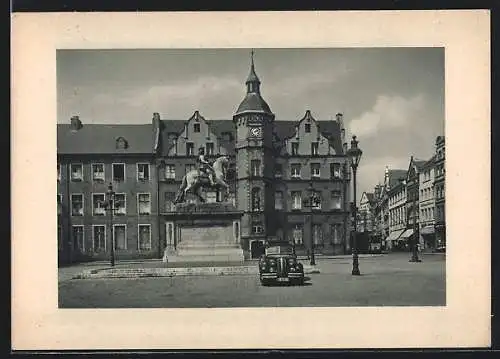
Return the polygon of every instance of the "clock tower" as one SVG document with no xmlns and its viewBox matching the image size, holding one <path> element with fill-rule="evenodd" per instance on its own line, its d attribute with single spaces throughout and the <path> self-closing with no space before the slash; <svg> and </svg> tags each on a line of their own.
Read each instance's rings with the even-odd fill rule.
<svg viewBox="0 0 500 359">
<path fill-rule="evenodd" d="M 266 102 L 262 97 L 260 91 L 260 81 L 256 74 L 252 50 L 250 72 L 246 82 L 246 94 L 233 117 L 236 128 L 236 144 L 235 148 L 237 169 L 237 185 L 236 200 L 237 208 L 244 213 L 241 225 L 241 236 L 243 248 L 249 257 L 263 251 L 265 243 L 269 236 L 274 236 L 276 229 L 272 220 L 272 214 L 274 210 L 274 164 L 273 137 L 274 115 Z"/>
</svg>

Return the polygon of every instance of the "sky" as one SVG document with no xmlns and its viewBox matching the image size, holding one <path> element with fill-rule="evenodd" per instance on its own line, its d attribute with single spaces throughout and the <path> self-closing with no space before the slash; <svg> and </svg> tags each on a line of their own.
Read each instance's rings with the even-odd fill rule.
<svg viewBox="0 0 500 359">
<path fill-rule="evenodd" d="M 278 120 L 300 120 L 308 109 L 316 120 L 333 120 L 336 113 L 343 113 L 347 136 L 356 135 L 363 153 L 358 170 L 358 193 L 373 190 L 373 186 L 383 181 L 385 167 L 396 169 L 408 169 L 410 155 L 420 159 L 428 159 L 433 155 L 436 136 L 444 134 L 444 48 L 332 48 L 328 49 L 254 49 L 255 70 L 261 81 L 261 93 Z M 250 49 L 163 49 L 153 50 L 134 49 L 130 50 L 59 50 L 57 54 L 58 123 L 69 123 L 71 115 L 79 115 L 83 123 L 150 123 L 153 112 L 159 112 L 162 119 L 187 120 L 197 109 L 206 119 L 231 119 L 246 91 L 244 83 L 249 73 Z"/>
</svg>

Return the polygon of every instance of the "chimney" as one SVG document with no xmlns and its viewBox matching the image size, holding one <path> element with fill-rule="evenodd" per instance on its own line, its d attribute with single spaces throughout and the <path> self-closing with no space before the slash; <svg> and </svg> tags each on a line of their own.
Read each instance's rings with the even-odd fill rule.
<svg viewBox="0 0 500 359">
<path fill-rule="evenodd" d="M 72 116 L 70 120 L 70 126 L 72 131 L 77 131 L 83 127 L 81 120 L 79 118 L 79 116 Z"/>
</svg>

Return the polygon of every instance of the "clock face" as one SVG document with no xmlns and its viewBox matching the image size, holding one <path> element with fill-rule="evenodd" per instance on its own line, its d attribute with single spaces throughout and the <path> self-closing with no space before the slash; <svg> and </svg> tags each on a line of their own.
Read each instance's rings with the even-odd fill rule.
<svg viewBox="0 0 500 359">
<path fill-rule="evenodd" d="M 261 131 L 262 131 L 260 127 L 253 127 L 252 129 L 251 127 L 250 133 L 252 137 L 261 137 Z"/>
</svg>

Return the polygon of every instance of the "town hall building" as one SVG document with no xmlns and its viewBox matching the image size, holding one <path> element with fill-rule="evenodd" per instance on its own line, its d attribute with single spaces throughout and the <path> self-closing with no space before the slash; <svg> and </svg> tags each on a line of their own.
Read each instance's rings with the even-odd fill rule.
<svg viewBox="0 0 500 359">
<path fill-rule="evenodd" d="M 245 259 L 259 258 L 270 239 L 286 240 L 295 245 L 296 253 L 345 254 L 349 248 L 350 228 L 350 181 L 346 138 L 342 114 L 336 114 L 333 119 L 318 120 L 309 109 L 295 119 L 277 119 L 261 93 L 261 83 L 256 73 L 252 55 L 250 72 L 246 81 L 246 94 L 230 119 L 213 120 L 196 110 L 187 120 L 164 119 L 156 112 L 149 124 L 125 125 L 86 124 L 77 116 L 72 117 L 70 124 L 57 124 L 58 170 L 58 199 L 59 257 L 61 263 L 109 258 L 110 243 L 114 243 L 116 259 L 145 258 L 162 258 L 167 248 L 174 252 L 184 236 L 196 233 L 181 230 L 175 200 L 185 174 L 198 166 L 196 161 L 199 148 L 203 148 L 208 159 L 213 161 L 220 155 L 228 156 L 230 165 L 225 179 L 229 186 L 228 192 L 216 191 L 204 193 L 205 202 L 227 204 L 227 215 L 232 217 L 231 228 Z M 107 188 L 111 182 L 115 198 L 113 216 L 109 216 L 104 205 Z M 182 220 L 184 226 L 194 221 L 188 213 Z M 306 200 L 313 194 L 320 200 L 311 205 Z M 196 196 L 187 196 L 186 202 L 196 202 Z M 212 223 L 212 218 L 207 215 L 205 222 Z M 196 216 L 203 223 L 203 213 Z M 214 236 L 227 234 L 214 232 Z"/>
</svg>

